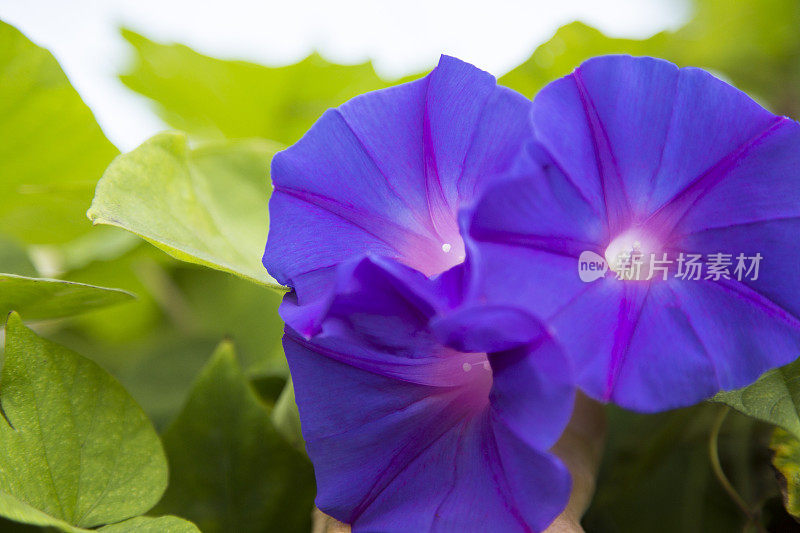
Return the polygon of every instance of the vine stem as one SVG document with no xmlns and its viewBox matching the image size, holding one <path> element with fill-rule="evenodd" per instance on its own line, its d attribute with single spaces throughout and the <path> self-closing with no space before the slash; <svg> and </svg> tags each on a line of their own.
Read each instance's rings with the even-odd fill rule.
<svg viewBox="0 0 800 533">
<path fill-rule="evenodd" d="M 719 482 L 723 488 L 734 502 L 741 510 L 747 518 L 747 523 L 744 528 L 750 525 L 754 525 L 759 531 L 764 531 L 763 527 L 760 523 L 758 512 L 751 509 L 734 487 L 724 472 L 719 458 L 718 445 L 719 434 L 723 424 L 731 408 L 725 405 L 719 412 L 712 426 L 709 438 L 708 447 L 709 455 L 713 471 Z"/>
</svg>

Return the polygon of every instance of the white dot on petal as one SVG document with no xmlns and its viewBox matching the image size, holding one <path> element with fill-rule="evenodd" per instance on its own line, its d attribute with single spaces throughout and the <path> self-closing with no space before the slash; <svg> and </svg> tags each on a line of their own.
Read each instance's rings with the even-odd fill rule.
<svg viewBox="0 0 800 533">
<path fill-rule="evenodd" d="M 462 364 L 462 367 L 463 371 L 467 372 L 471 370 L 472 366 L 470 363 L 466 362 Z"/>
<path fill-rule="evenodd" d="M 448 243 L 444 243 L 442 246 L 442 249 L 444 253 L 449 253 L 452 247 L 452 245 Z"/>
<path fill-rule="evenodd" d="M 486 370 L 490 370 L 490 363 L 488 361 L 484 361 L 486 362 L 483 362 L 483 368 Z"/>
</svg>

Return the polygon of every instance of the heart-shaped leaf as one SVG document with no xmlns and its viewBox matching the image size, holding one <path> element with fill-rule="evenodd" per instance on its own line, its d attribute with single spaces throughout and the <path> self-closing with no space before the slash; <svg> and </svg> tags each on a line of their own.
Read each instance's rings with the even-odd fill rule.
<svg viewBox="0 0 800 533">
<path fill-rule="evenodd" d="M 159 438 L 144 413 L 117 381 L 94 363 L 63 347 L 39 337 L 23 325 L 20 316 L 12 312 L 6 325 L 5 361 L 0 378 L 0 502 L 0 516 L 36 525 L 49 525 L 68 532 L 112 523 L 115 531 L 135 531 L 121 522 L 145 513 L 159 500 L 167 485 L 167 463 Z M 185 527 L 173 531 L 192 531 Z M 141 520 L 131 525 L 150 523 Z"/>
<path fill-rule="evenodd" d="M 152 138 L 133 151 L 116 158 L 98 183 L 95 196 L 87 216 L 95 223 L 118 226 L 137 234 L 178 259 L 232 273 L 267 286 L 277 286 L 261 263 L 268 227 L 267 204 L 270 190 L 268 172 L 269 161 L 277 148 L 273 143 L 257 140 L 212 143 L 196 149 L 190 149 L 185 135 L 177 133 L 163 133 Z"/>
</svg>

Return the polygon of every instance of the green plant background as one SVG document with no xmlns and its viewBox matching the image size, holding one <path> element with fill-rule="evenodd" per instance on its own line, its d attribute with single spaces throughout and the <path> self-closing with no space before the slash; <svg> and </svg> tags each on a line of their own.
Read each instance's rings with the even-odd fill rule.
<svg viewBox="0 0 800 533">
<path fill-rule="evenodd" d="M 73 532 L 101 526 L 108 531 L 197 531 L 192 522 L 204 532 L 309 531 L 314 491 L 313 473 L 303 448 L 291 384 L 280 344 L 282 325 L 276 311 L 282 291 L 259 265 L 268 226 L 269 160 L 276 151 L 298 139 L 323 111 L 361 93 L 405 81 L 380 79 L 370 64 L 338 66 L 315 54 L 289 67 L 276 68 L 206 57 L 183 45 L 158 43 L 130 30 L 121 31 L 135 58 L 119 78 L 127 87 L 150 99 L 155 110 L 175 131 L 158 134 L 130 153 L 118 155 L 51 55 L 9 25 L 0 24 L 0 311 L 19 311 L 8 321 L 0 400 L 0 531 L 21 531 L 44 527 Z M 783 528 L 794 523 L 781 502 L 796 514 L 800 463 L 800 362 L 768 373 L 756 384 L 689 409 L 648 416 L 609 407 L 610 435 L 594 502 L 583 522 L 588 532 L 721 532 Z M 641 40 L 613 39 L 579 22 L 566 25 L 499 82 L 532 97 L 544 84 L 568 73 L 587 57 L 611 53 L 655 56 L 708 69 L 738 86 L 775 112 L 800 119 L 800 3 L 795 0 L 695 0 L 692 18 L 683 28 Z M 734 408 L 719 432 L 719 457 L 732 484 L 756 516 L 748 522 L 716 478 L 708 453 L 709 434 L 723 403 Z M 105 479 L 126 465 L 113 462 L 114 453 L 126 445 L 139 451 L 150 475 Z M 48 393 L 36 397 L 51 422 L 36 425 L 23 404 L 38 388 Z M 60 369 L 73 369 L 85 380 L 55 388 L 43 386 L 42 375 L 58 381 Z M 115 499 L 97 488 L 105 483 L 131 498 Z M 115 410 L 95 405 L 97 398 L 123 406 Z M 99 442 L 88 454 L 76 443 Z M 778 477 L 770 463 L 772 441 Z"/>
</svg>

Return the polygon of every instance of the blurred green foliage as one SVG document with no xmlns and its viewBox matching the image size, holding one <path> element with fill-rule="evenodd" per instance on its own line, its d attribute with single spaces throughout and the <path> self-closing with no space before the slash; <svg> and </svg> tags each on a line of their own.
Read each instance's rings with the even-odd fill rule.
<svg viewBox="0 0 800 533">
<path fill-rule="evenodd" d="M 121 288 L 136 294 L 136 300 L 36 326 L 38 332 L 89 357 L 118 378 L 164 436 L 175 485 L 157 508 L 196 520 L 209 531 L 237 528 L 226 514 L 233 508 L 252 515 L 258 530 L 286 531 L 306 528 L 314 489 L 307 462 L 299 455 L 303 445 L 288 372 L 280 344 L 279 293 L 264 286 L 271 282 L 259 265 L 267 230 L 268 162 L 276 149 L 298 139 L 323 111 L 361 93 L 395 83 L 378 77 L 370 64 L 338 66 L 315 54 L 297 64 L 278 68 L 206 57 L 180 44 L 161 44 L 126 29 L 122 33 L 133 49 L 133 62 L 121 77 L 125 85 L 148 98 L 168 124 L 187 133 L 159 135 L 112 163 L 117 154 L 51 55 L 5 24 L 0 25 L 0 272 Z M 579 21 L 565 26 L 499 82 L 532 97 L 548 82 L 567 74 L 588 57 L 611 53 L 660 56 L 678 64 L 704 67 L 733 82 L 776 112 L 800 118 L 800 3 L 795 0 L 697 0 L 691 20 L 682 28 L 641 40 L 611 38 Z M 708 430 L 717 405 L 710 404 L 649 417 L 610 408 L 610 437 L 595 500 L 584 522 L 589 532 L 668 531 L 726 532 L 741 529 L 744 519 L 713 477 L 707 454 Z M 774 502 L 779 495 L 768 458 L 769 426 L 741 415 L 731 415 L 720 437 L 721 462 L 746 502 Z M 795 387 L 800 371 L 792 365 L 769 374 L 750 388 L 717 398 L 753 417 L 799 433 Z M 267 469 L 274 459 L 283 466 L 264 478 L 247 471 L 228 478 L 209 467 L 214 457 L 228 457 Z M 225 481 L 235 481 L 238 507 L 218 507 L 213 490 Z M 90 214 L 95 221 L 122 227 L 92 227 L 85 214 L 100 176 L 104 178 Z M 781 506 L 767 503 L 764 520 L 782 521 Z M 241 439 L 220 439 L 215 426 L 242 433 Z M 236 346 L 237 360 L 226 342 L 209 363 L 207 357 L 225 337 Z M 168 531 L 162 525 L 141 524 L 143 530 Z"/>
<path fill-rule="evenodd" d="M 97 178 L 118 152 L 103 134 L 89 109 L 82 101 L 50 53 L 29 41 L 16 29 L 0 21 L 0 141 L 0 231 L 4 236 L 16 238 L 26 243 L 56 243 L 68 241 L 89 230 L 82 217 L 91 198 Z"/>
<path fill-rule="evenodd" d="M 778 475 L 785 507 L 793 517 L 800 518 L 800 441 L 795 436 L 780 428 L 775 428 L 769 447 L 773 451 L 772 462 Z"/>
<path fill-rule="evenodd" d="M 21 276 L 36 276 L 38 273 L 29 256 L 25 248 L 16 241 L 12 239 L 0 235 L 0 272 L 11 272 Z"/>
<path fill-rule="evenodd" d="M 597 55 L 614 54 L 647 55 L 667 59 L 681 66 L 693 66 L 708 69 L 726 78 L 775 112 L 800 118 L 800 3 L 793 0 L 695 0 L 693 17 L 685 26 L 674 32 L 663 32 L 644 40 L 609 38 L 597 30 L 578 22 L 564 26 L 547 42 L 537 48 L 528 60 L 501 78 L 500 82 L 531 97 L 547 83 L 569 73 L 583 61 Z"/>
<path fill-rule="evenodd" d="M 164 444 L 171 466 L 170 485 L 156 512 L 182 515 L 192 520 L 206 533 L 279 531 L 284 532 L 308 532 L 311 526 L 309 513 L 315 493 L 311 463 L 304 454 L 295 449 L 281 435 L 272 423 L 269 409 L 259 398 L 239 366 L 231 343 L 226 341 L 219 346 L 193 386 L 186 404 L 175 420 L 163 434 Z"/>
<path fill-rule="evenodd" d="M 123 36 L 134 48 L 136 58 L 133 67 L 120 78 L 130 88 L 152 99 L 161 115 L 171 126 L 203 138 L 225 137 L 230 138 L 248 138 L 261 137 L 288 144 L 297 140 L 325 110 L 365 92 L 385 87 L 389 84 L 378 77 L 369 63 L 347 66 L 331 64 L 316 53 L 296 64 L 280 68 L 271 68 L 242 61 L 227 61 L 204 56 L 183 45 L 156 43 L 130 30 L 123 30 Z"/>
<path fill-rule="evenodd" d="M 712 404 L 702 404 L 691 408 L 650 415 L 628 412 L 612 406 L 608 410 L 608 441 L 598 481 L 598 489 L 591 507 L 583 521 L 588 532 L 607 533 L 639 532 L 668 533 L 676 532 L 695 533 L 741 531 L 746 518 L 725 492 L 713 473 L 709 458 L 708 445 L 711 425 L 720 407 Z M 769 463 L 768 445 L 770 427 L 746 417 L 732 413 L 727 419 L 719 440 L 719 451 L 723 466 L 744 499 L 754 504 L 778 496 L 778 490 Z"/>
</svg>

